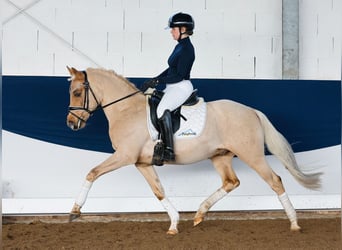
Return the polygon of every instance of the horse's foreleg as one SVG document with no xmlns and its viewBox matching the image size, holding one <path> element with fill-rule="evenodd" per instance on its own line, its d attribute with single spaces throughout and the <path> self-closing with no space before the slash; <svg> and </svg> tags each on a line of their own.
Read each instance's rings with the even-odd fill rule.
<svg viewBox="0 0 342 250">
<path fill-rule="evenodd" d="M 120 156 L 120 154 L 116 152 L 115 154 L 111 155 L 108 159 L 98 166 L 92 169 L 88 174 L 79 194 L 76 199 L 72 209 L 70 213 L 69 221 L 71 221 L 81 216 L 81 209 L 87 199 L 88 193 L 93 183 L 96 179 L 102 175 L 119 168 L 122 166 L 128 165 L 133 161 L 127 157 L 124 157 Z"/>
<path fill-rule="evenodd" d="M 72 221 L 80 217 L 81 213 L 80 209 L 84 204 L 86 200 L 88 193 L 91 187 L 93 182 L 86 180 L 83 185 L 79 194 L 75 201 L 74 205 L 70 213 L 69 221 Z"/>
<path fill-rule="evenodd" d="M 159 180 L 159 178 L 153 167 L 154 166 L 143 164 L 136 164 L 136 166 L 145 178 L 152 189 L 152 190 L 155 195 L 160 201 L 163 206 L 167 212 L 170 218 L 171 222 L 171 224 L 167 233 L 168 234 L 174 235 L 178 233 L 177 224 L 178 226 L 179 218 L 179 213 L 171 203 L 165 196 L 164 190 Z"/>
<path fill-rule="evenodd" d="M 195 216 L 194 221 L 194 226 L 195 226 L 202 222 L 204 217 L 210 208 L 217 202 L 221 199 L 229 192 L 236 188 L 240 183 L 233 169 L 232 170 L 231 162 L 234 155 L 232 154 L 229 154 L 221 156 L 216 156 L 211 159 L 218 173 L 220 174 L 222 182 L 222 187 L 215 192 L 204 201 L 201 203 L 200 207 Z"/>
</svg>

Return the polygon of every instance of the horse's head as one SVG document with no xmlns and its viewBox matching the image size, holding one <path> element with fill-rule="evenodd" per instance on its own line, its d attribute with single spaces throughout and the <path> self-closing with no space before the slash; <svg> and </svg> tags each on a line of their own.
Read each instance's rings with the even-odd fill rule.
<svg viewBox="0 0 342 250">
<path fill-rule="evenodd" d="M 69 91 L 70 97 L 69 112 L 67 116 L 67 125 L 73 130 L 78 130 L 86 126 L 86 122 L 93 112 L 96 110 L 99 105 L 99 103 L 95 96 L 93 91 L 90 86 L 88 80 L 87 75 L 85 71 L 79 71 L 72 67 L 72 68 L 67 67 L 71 77 L 68 79 L 71 81 Z"/>
</svg>

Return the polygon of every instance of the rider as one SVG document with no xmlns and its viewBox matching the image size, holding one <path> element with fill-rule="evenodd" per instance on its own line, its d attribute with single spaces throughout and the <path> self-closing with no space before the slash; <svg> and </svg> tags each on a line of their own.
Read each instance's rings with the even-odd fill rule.
<svg viewBox="0 0 342 250">
<path fill-rule="evenodd" d="M 195 51 L 189 37 L 193 34 L 194 25 L 194 21 L 190 14 L 180 12 L 169 17 L 168 28 L 170 28 L 173 39 L 178 41 L 178 42 L 168 60 L 169 67 L 158 76 L 147 81 L 143 85 L 142 90 L 145 92 L 149 87 L 153 88 L 160 84 L 166 84 L 166 88 L 163 90 L 164 94 L 157 108 L 158 123 L 161 131 L 161 138 L 163 142 L 163 152 L 157 149 L 157 144 L 154 149 L 154 154 L 153 159 L 161 159 L 165 161 L 175 161 L 171 115 L 171 112 L 183 104 L 192 93 L 193 89 L 193 86 L 190 80 L 190 73 L 195 57 Z"/>
</svg>

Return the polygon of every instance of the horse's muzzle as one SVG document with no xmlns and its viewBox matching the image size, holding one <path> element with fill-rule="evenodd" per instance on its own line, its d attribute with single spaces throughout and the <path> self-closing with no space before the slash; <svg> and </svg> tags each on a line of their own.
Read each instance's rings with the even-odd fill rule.
<svg viewBox="0 0 342 250">
<path fill-rule="evenodd" d="M 74 131 L 76 131 L 85 127 L 86 123 L 87 122 L 83 119 L 82 119 L 79 117 L 69 113 L 69 115 L 67 117 L 67 126 Z"/>
<path fill-rule="evenodd" d="M 74 121 L 67 121 L 67 126 L 74 131 L 76 131 L 80 129 L 81 129 L 81 123 L 83 123 L 79 120 L 76 124 Z"/>
</svg>

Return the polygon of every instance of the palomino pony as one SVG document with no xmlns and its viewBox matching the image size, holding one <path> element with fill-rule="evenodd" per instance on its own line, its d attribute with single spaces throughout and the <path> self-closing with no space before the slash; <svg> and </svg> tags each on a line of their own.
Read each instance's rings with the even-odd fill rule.
<svg viewBox="0 0 342 250">
<path fill-rule="evenodd" d="M 222 181 L 222 186 L 205 200 L 201 204 L 194 218 L 195 226 L 202 222 L 208 210 L 228 193 L 239 186 L 239 181 L 232 167 L 232 158 L 236 156 L 256 171 L 272 189 L 277 195 L 291 223 L 291 230 L 300 230 L 297 221 L 296 213 L 284 189 L 281 179 L 270 167 L 265 158 L 264 143 L 268 146 L 269 151 L 279 159 L 297 181 L 306 188 L 315 189 L 320 187 L 320 173 L 305 174 L 299 169 L 292 150 L 286 139 L 277 131 L 262 112 L 229 100 L 220 100 L 207 103 L 207 116 L 203 132 L 197 137 L 186 140 L 175 140 L 175 147 L 176 160 L 170 164 L 188 164 L 207 159 L 211 160 Z M 109 124 L 109 134 L 115 153 L 102 163 L 95 167 L 87 174 L 86 179 L 70 213 L 70 222 L 81 215 L 81 208 L 85 203 L 88 193 L 94 181 L 102 175 L 133 163 L 146 179 L 155 195 L 161 202 L 170 217 L 171 224 L 167 234 L 174 234 L 178 233 L 177 225 L 179 220 L 179 213 L 165 196 L 164 191 L 157 174 L 151 163 L 153 151 L 156 141 L 152 140 L 147 127 L 146 96 L 142 93 L 128 80 L 112 71 L 90 68 L 85 71 L 79 71 L 68 67 L 71 76 L 69 113 L 67 117 L 67 125 L 73 130 L 78 130 L 84 127 L 91 114 L 99 108 L 102 108 Z"/>
</svg>

